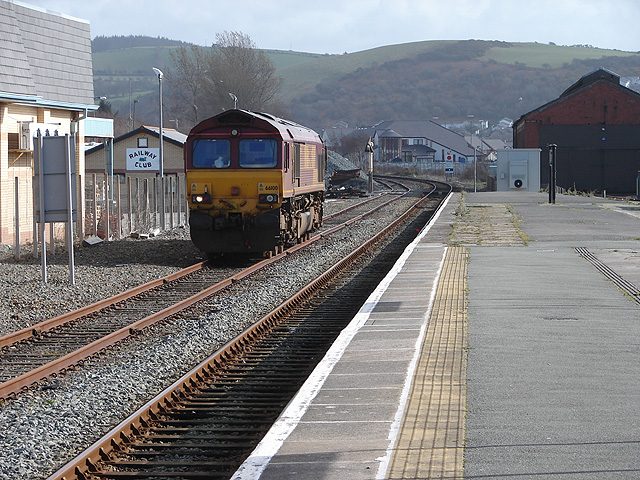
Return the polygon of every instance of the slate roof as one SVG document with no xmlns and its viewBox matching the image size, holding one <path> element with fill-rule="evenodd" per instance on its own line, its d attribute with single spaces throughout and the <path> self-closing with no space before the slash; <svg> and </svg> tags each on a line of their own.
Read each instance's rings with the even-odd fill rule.
<svg viewBox="0 0 640 480">
<path fill-rule="evenodd" d="M 145 126 L 143 125 L 133 130 L 114 138 L 114 144 L 131 137 L 142 134 L 149 135 L 159 139 L 159 127 Z M 182 148 L 187 139 L 187 135 L 179 132 L 176 130 L 163 128 L 163 136 L 166 142 L 168 142 Z M 88 153 L 94 153 L 104 148 L 104 144 L 102 143 L 85 151 Z"/>
<path fill-rule="evenodd" d="M 430 154 L 435 154 L 436 150 L 426 145 L 422 145 L 416 144 L 418 145 L 402 145 L 402 152 L 409 151 L 415 156 L 426 156 Z"/>
<path fill-rule="evenodd" d="M 12 95 L 17 96 L 32 97 L 41 104 L 79 107 L 94 104 L 92 61 L 91 54 L 90 26 L 88 21 L 49 11 L 17 1 L 0 0 L 0 82 L 0 95 L 8 98 Z"/>
<path fill-rule="evenodd" d="M 462 155 L 467 156 L 472 156 L 474 151 L 468 144 L 463 136 L 444 127 L 433 121 L 385 121 L 375 126 L 375 129 L 381 137 L 386 131 L 391 130 L 403 138 L 423 138 L 428 139 Z"/>
<path fill-rule="evenodd" d="M 576 82 L 567 89 L 557 98 L 522 115 L 519 119 L 515 121 L 513 127 L 515 131 L 519 125 L 523 123 L 527 117 L 534 113 L 542 112 L 551 107 L 563 102 L 572 96 L 576 96 L 588 90 L 594 86 L 601 83 L 605 83 L 609 85 L 613 88 L 623 92 L 636 100 L 640 100 L 640 93 L 626 87 L 620 83 L 620 77 L 616 74 L 604 68 L 600 68 L 592 72 L 583 76 Z"/>
</svg>

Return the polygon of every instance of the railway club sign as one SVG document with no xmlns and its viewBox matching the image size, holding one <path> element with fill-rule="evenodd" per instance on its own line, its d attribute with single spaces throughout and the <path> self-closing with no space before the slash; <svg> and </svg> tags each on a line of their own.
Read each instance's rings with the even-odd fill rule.
<svg viewBox="0 0 640 480">
<path fill-rule="evenodd" d="M 159 148 L 126 148 L 126 167 L 127 171 L 138 171 L 136 172 L 145 171 L 159 171 Z"/>
</svg>

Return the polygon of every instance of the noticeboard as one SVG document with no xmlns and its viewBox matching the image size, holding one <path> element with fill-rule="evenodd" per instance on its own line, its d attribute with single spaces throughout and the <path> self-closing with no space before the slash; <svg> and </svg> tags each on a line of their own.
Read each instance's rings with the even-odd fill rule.
<svg viewBox="0 0 640 480">
<path fill-rule="evenodd" d="M 76 221 L 77 211 L 75 157 L 75 145 L 74 136 L 62 136 L 34 137 L 34 189 L 36 212 L 36 221 L 40 223 L 41 208 L 44 207 L 44 223 L 68 222 L 69 218 L 68 211 L 68 191 L 71 198 L 72 212 L 72 220 Z M 68 186 L 67 173 L 70 168 L 70 184 Z M 40 181 L 41 177 L 43 189 L 40 188 Z M 41 189 L 42 191 L 42 203 L 41 200 Z"/>
</svg>

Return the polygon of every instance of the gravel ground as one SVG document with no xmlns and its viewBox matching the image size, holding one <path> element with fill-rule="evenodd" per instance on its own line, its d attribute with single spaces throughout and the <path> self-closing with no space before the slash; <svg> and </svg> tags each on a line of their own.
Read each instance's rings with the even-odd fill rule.
<svg viewBox="0 0 640 480">
<path fill-rule="evenodd" d="M 311 249 L 295 254 L 247 280 L 234 285 L 220 295 L 198 305 L 190 314 L 165 325 L 153 327 L 93 358 L 74 370 L 38 385 L 0 406 L 0 479 L 36 479 L 45 478 L 98 439 L 124 418 L 252 323 L 291 296 L 318 274 L 363 243 L 404 209 L 408 201 L 400 201 L 404 205 L 392 208 L 314 245 Z M 37 261 L 0 258 L 0 334 L 21 328 L 180 269 L 204 258 L 191 244 L 186 229 L 178 229 L 150 240 L 123 240 L 96 247 L 79 248 L 76 253 L 76 286 L 69 285 L 68 258 L 61 254 L 50 258 L 48 285 L 42 284 L 40 266 Z M 345 201 L 326 203 L 326 214 L 344 207 Z"/>
</svg>

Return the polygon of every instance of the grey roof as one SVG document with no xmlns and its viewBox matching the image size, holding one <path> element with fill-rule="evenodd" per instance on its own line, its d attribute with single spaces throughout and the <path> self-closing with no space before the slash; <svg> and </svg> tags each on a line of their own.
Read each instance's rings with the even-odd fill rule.
<svg viewBox="0 0 640 480">
<path fill-rule="evenodd" d="M 432 154 L 436 152 L 436 150 L 426 145 L 422 145 L 416 144 L 418 145 L 402 145 L 402 152 L 409 151 L 415 156 L 422 156 Z"/>
<path fill-rule="evenodd" d="M 424 138 L 444 146 L 449 149 L 465 156 L 472 156 L 474 151 L 465 140 L 463 136 L 444 127 L 432 121 L 385 121 L 375 126 L 376 131 L 381 132 L 380 137 L 385 134 L 381 133 L 391 129 L 403 138 Z"/>
<path fill-rule="evenodd" d="M 163 137 L 173 140 L 176 142 L 183 144 L 186 143 L 187 135 L 173 129 L 163 128 Z M 142 127 L 153 132 L 157 136 L 159 136 L 159 127 L 149 126 L 144 126 Z"/>
<path fill-rule="evenodd" d="M 388 129 L 379 134 L 380 139 L 381 138 L 402 138 L 402 135 L 399 134 L 392 129 Z"/>
<path fill-rule="evenodd" d="M 148 134 L 157 138 L 159 138 L 159 127 L 146 126 L 142 125 L 136 129 L 130 131 L 113 139 L 114 143 L 117 143 L 139 134 Z M 186 142 L 187 135 L 179 132 L 173 129 L 167 129 L 163 128 L 163 136 L 165 140 L 176 145 L 177 146 L 182 148 Z M 104 144 L 101 143 L 86 150 L 87 154 L 96 152 L 104 148 Z"/>
<path fill-rule="evenodd" d="M 0 92 L 17 95 L 40 97 L 40 103 L 60 104 L 61 107 L 68 105 L 93 105 L 93 79 L 89 22 L 39 8 L 17 1 L 0 0 Z"/>
</svg>

